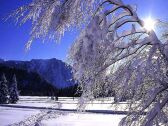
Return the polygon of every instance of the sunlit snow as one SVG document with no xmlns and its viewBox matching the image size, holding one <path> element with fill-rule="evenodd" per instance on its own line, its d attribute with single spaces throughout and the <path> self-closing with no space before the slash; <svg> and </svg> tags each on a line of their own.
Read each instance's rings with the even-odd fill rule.
<svg viewBox="0 0 168 126">
<path fill-rule="evenodd" d="M 20 100 L 17 104 L 0 105 L 0 119 L 1 123 L 0 123 L 2 126 L 14 124 L 21 124 L 26 123 L 31 124 L 31 125 L 36 123 L 36 120 L 40 120 L 40 124 L 44 126 L 92 126 L 96 124 L 96 126 L 109 126 L 114 125 L 112 126 L 117 126 L 120 121 L 125 115 L 110 114 L 107 112 L 113 111 L 115 112 L 114 106 L 112 106 L 111 102 L 113 98 L 107 98 L 96 100 L 92 102 L 89 102 L 86 107 L 86 110 L 102 110 L 105 112 L 101 113 L 83 112 L 83 113 L 75 111 L 78 106 L 78 99 L 80 98 L 64 97 L 59 97 L 58 101 L 51 100 L 51 98 L 50 97 L 46 97 L 32 96 L 34 97 L 26 96 L 22 96 L 21 95 Z M 123 104 L 118 105 L 120 110 L 124 110 L 125 106 L 125 103 L 121 103 Z M 67 109 L 66 110 L 68 111 L 62 111 L 63 110 Z M 55 115 L 53 118 L 53 112 Z M 59 109 L 62 109 L 61 112 Z M 44 119 L 41 117 L 45 117 Z M 51 109 L 46 109 L 49 108 Z"/>
</svg>

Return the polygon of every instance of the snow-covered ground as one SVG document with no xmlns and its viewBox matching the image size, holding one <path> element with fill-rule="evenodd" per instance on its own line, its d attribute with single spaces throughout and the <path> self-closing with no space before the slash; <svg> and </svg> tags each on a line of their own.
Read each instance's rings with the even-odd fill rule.
<svg viewBox="0 0 168 126">
<path fill-rule="evenodd" d="M 117 126 L 119 122 L 124 116 L 125 115 L 111 115 L 107 114 L 109 115 L 103 114 L 94 114 L 82 113 L 84 114 L 76 113 L 70 113 L 67 115 L 61 116 L 57 118 L 54 119 L 44 120 L 40 123 L 42 123 L 42 125 L 47 126 L 95 126 L 93 125 L 100 126 Z"/>
<path fill-rule="evenodd" d="M 34 97 L 26 96 L 21 96 L 19 102 L 18 101 L 17 106 L 22 106 L 39 107 L 44 107 L 48 108 L 49 107 L 61 109 L 77 109 L 79 105 L 78 106 L 78 102 L 79 98 L 65 97 L 59 97 L 59 100 L 57 101 L 53 100 L 52 101 L 50 97 L 46 97 L 32 96 Z M 126 107 L 126 103 L 124 102 L 119 104 L 118 103 L 116 108 L 116 105 L 117 104 L 112 104 L 113 98 L 105 98 L 103 99 L 98 99 L 87 103 L 86 107 L 84 108 L 87 110 L 112 110 L 123 111 L 127 110 Z M 16 106 L 16 104 L 9 104 L 12 105 Z"/>
<path fill-rule="evenodd" d="M 34 125 L 34 123 L 39 122 L 43 126 L 93 126 L 93 124 L 96 124 L 96 126 L 117 126 L 119 122 L 125 115 L 110 114 L 106 113 L 106 111 L 108 112 L 116 110 L 118 111 L 122 111 L 126 110 L 126 103 L 121 103 L 123 104 L 118 105 L 117 109 L 111 104 L 113 99 L 111 98 L 101 99 L 90 102 L 86 105 L 86 110 L 106 110 L 102 114 L 101 112 L 97 113 L 88 112 L 80 113 L 75 111 L 71 111 L 71 110 L 75 110 L 78 106 L 78 98 L 72 99 L 74 98 L 61 97 L 60 96 L 58 101 L 51 100 L 49 97 L 45 97 L 33 96 L 34 97 L 26 96 L 22 96 L 17 104 L 9 104 L 9 106 L 0 106 L 0 126 L 5 126 L 13 124 L 19 125 L 23 124 Z M 64 111 L 64 110 L 68 110 L 69 111 Z"/>
<path fill-rule="evenodd" d="M 28 109 L 17 108 L 7 107 L 0 107 L 0 126 L 5 126 L 16 123 L 17 122 L 18 122 L 22 121 L 26 119 L 32 115 L 36 115 L 36 114 L 40 113 L 40 110 Z"/>
</svg>

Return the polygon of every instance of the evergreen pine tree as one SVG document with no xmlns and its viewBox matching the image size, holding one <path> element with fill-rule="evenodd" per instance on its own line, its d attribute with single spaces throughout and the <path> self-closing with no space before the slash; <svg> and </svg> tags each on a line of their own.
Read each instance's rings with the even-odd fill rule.
<svg viewBox="0 0 168 126">
<path fill-rule="evenodd" d="M 0 104 L 3 104 L 8 103 L 8 90 L 7 81 L 5 75 L 6 74 L 2 74 L 0 82 Z"/>
<path fill-rule="evenodd" d="M 14 75 L 12 80 L 12 84 L 11 84 L 9 92 L 10 98 L 10 103 L 16 103 L 19 99 L 19 95 L 17 87 L 17 83 L 16 76 Z"/>
</svg>

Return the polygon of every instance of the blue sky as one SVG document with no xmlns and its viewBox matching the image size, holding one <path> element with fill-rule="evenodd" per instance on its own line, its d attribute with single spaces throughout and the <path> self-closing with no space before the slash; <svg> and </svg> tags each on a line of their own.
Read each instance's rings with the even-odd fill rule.
<svg viewBox="0 0 168 126">
<path fill-rule="evenodd" d="M 45 41 L 45 43 L 42 43 L 41 40 L 34 41 L 32 45 L 30 50 L 27 52 L 25 52 L 25 45 L 27 41 L 29 38 L 29 34 L 31 27 L 31 23 L 29 22 L 23 25 L 24 26 L 19 26 L 15 25 L 13 21 L 9 20 L 5 22 L 1 19 L 4 17 L 8 15 L 11 11 L 28 2 L 28 0 L 0 0 L 0 58 L 7 60 L 24 60 L 39 59 L 43 59 L 56 58 L 61 60 L 65 60 L 66 58 L 67 53 L 68 49 L 77 36 L 77 33 L 73 32 L 66 32 L 60 43 L 56 44 L 55 41 Z M 127 4 L 136 4 L 138 8 L 137 14 L 142 18 L 148 18 L 146 17 L 150 16 L 156 19 L 160 18 L 160 19 L 164 20 L 168 20 L 168 12 L 167 14 L 168 8 L 168 1 L 166 0 L 122 0 Z"/>
</svg>

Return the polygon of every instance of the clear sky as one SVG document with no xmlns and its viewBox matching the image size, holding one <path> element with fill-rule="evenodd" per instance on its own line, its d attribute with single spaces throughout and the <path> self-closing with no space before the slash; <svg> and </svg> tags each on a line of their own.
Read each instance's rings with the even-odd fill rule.
<svg viewBox="0 0 168 126">
<path fill-rule="evenodd" d="M 5 22 L 1 19 L 6 16 L 13 10 L 24 4 L 30 0 L 0 0 L 0 58 L 7 60 L 24 60 L 39 59 L 43 59 L 56 58 L 61 60 L 65 60 L 66 58 L 67 53 L 68 49 L 77 36 L 78 33 L 73 32 L 69 32 L 65 33 L 65 35 L 62 39 L 60 43 L 56 43 L 51 41 L 45 41 L 45 43 L 39 42 L 42 40 L 34 41 L 33 43 L 30 50 L 27 52 L 25 52 L 25 45 L 27 41 L 29 38 L 29 34 L 31 27 L 31 23 L 29 22 L 23 25 L 24 26 L 19 26 L 15 25 L 13 21 L 9 20 Z M 136 4 L 138 8 L 137 12 L 139 16 L 143 19 L 143 18 L 147 18 L 149 16 L 154 17 L 152 18 L 157 19 L 159 18 L 163 20 L 168 20 L 168 0 L 122 0 L 127 4 Z"/>
</svg>

